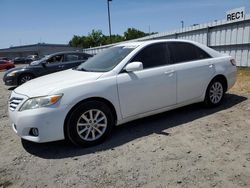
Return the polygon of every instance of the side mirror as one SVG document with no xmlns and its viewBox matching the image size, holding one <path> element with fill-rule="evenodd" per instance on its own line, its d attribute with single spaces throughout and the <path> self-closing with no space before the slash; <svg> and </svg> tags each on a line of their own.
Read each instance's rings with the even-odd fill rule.
<svg viewBox="0 0 250 188">
<path fill-rule="evenodd" d="M 126 71 L 128 72 L 132 72 L 136 71 L 143 70 L 143 64 L 140 62 L 132 62 L 128 64 L 127 64 L 125 68 Z"/>
</svg>

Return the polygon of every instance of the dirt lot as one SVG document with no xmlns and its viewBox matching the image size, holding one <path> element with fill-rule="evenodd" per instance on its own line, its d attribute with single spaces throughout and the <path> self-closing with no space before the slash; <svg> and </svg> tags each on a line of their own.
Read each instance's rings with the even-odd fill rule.
<svg viewBox="0 0 250 188">
<path fill-rule="evenodd" d="M 129 123 L 115 129 L 112 136 L 104 143 L 98 146 L 90 148 L 79 148 L 62 141 L 44 144 L 36 144 L 21 140 L 11 129 L 7 113 L 7 102 L 10 91 L 8 87 L 4 86 L 2 81 L 3 71 L 0 75 L 0 187 L 101 187 L 202 187 L 250 187 L 250 87 L 250 70 L 239 70 L 238 81 L 234 88 L 227 94 L 223 105 L 213 109 L 204 108 L 200 103 L 176 110 Z"/>
</svg>

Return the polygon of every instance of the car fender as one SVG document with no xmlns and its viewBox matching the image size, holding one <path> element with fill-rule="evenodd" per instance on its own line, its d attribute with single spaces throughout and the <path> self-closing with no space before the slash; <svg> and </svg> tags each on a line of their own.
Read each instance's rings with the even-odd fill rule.
<svg viewBox="0 0 250 188">
<path fill-rule="evenodd" d="M 109 78 L 100 79 L 86 83 L 77 84 L 69 87 L 67 89 L 59 90 L 61 89 L 53 91 L 54 94 L 63 93 L 63 98 L 61 102 L 63 106 L 64 105 L 68 106 L 67 109 L 68 112 L 76 105 L 80 102 L 86 100 L 90 98 L 101 98 L 106 100 L 110 102 L 113 106 L 116 112 L 117 118 L 119 121 L 122 117 L 120 111 L 119 99 L 116 81 L 116 78 L 117 77 L 113 76 Z"/>
</svg>

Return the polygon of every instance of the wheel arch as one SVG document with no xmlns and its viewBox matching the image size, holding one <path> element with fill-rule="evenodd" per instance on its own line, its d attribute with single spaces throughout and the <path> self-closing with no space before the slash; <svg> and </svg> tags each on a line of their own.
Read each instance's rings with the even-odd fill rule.
<svg viewBox="0 0 250 188">
<path fill-rule="evenodd" d="M 202 100 L 204 100 L 209 86 L 211 82 L 215 80 L 216 79 L 222 80 L 223 85 L 225 93 L 227 91 L 228 87 L 228 82 L 226 76 L 222 74 L 218 74 L 214 76 L 207 82 L 206 88 L 205 86 L 204 92 L 202 96 Z"/>
<path fill-rule="evenodd" d="M 25 75 L 29 75 L 33 76 L 33 78 L 37 77 L 34 73 L 30 72 L 22 72 L 18 75 L 17 80 L 19 80 L 21 76 Z"/>
<path fill-rule="evenodd" d="M 228 82 L 226 76 L 221 74 L 219 74 L 213 77 L 213 78 L 209 83 L 209 85 L 212 81 L 217 80 L 218 80 L 222 81 L 222 82 L 225 92 L 228 90 Z"/>
<path fill-rule="evenodd" d="M 21 85 L 23 83 L 19 82 L 21 81 L 21 77 L 25 75 L 29 75 L 32 76 L 32 79 L 36 78 L 36 75 L 32 73 L 28 72 L 21 72 L 17 77 L 16 81 L 17 79 L 17 85 Z"/>
<path fill-rule="evenodd" d="M 108 100 L 104 98 L 100 97 L 91 97 L 80 101 L 73 106 L 69 111 L 66 116 L 64 120 L 64 125 L 63 130 L 64 128 L 64 134 L 65 138 L 67 138 L 66 129 L 67 122 L 70 117 L 70 116 L 74 110 L 78 108 L 81 104 L 88 102 L 93 101 L 101 102 L 105 104 L 109 107 L 112 112 L 112 113 L 114 116 L 115 122 L 117 122 L 117 113 L 115 108 L 113 104 Z"/>
<path fill-rule="evenodd" d="M 207 86 L 206 91 L 204 95 L 203 101 L 207 107 L 211 107 L 218 106 L 221 102 L 224 97 L 224 95 L 228 88 L 228 84 L 226 76 L 222 75 L 223 74 L 219 74 L 215 76 L 210 80 L 210 81 Z M 222 85 L 223 89 L 222 98 L 221 96 L 220 100 L 215 103 L 213 102 L 211 102 L 209 94 L 210 86 L 210 85 L 214 83 L 216 81 L 220 81 Z"/>
</svg>

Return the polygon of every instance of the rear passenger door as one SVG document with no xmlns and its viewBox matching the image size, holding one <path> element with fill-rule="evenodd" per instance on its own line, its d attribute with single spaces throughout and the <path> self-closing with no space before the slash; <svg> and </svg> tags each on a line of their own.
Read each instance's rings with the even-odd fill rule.
<svg viewBox="0 0 250 188">
<path fill-rule="evenodd" d="M 63 66 L 64 64 L 64 69 L 68 69 L 78 66 L 80 64 L 79 61 L 79 55 L 77 54 L 71 53 L 66 54 L 64 55 L 64 59 Z"/>
<path fill-rule="evenodd" d="M 169 65 L 166 43 L 157 43 L 146 47 L 136 54 L 134 58 L 129 62 L 142 62 L 143 66 L 143 70 L 140 71 L 130 72 L 129 73 L 124 71 L 120 73 L 117 77 L 117 81 L 121 110 L 123 118 L 125 118 L 152 111 L 176 104 L 176 75 L 173 68 L 174 65 Z"/>
<path fill-rule="evenodd" d="M 215 71 L 214 66 L 212 62 L 212 59 L 209 54 L 193 44 L 185 42 L 169 42 L 168 47 L 170 55 L 170 59 L 171 63 L 176 65 L 175 68 L 177 75 L 177 103 L 181 103 L 187 101 L 201 97 L 206 89 L 207 82 L 211 79 Z"/>
<path fill-rule="evenodd" d="M 68 69 L 78 66 L 82 63 L 86 61 L 89 58 L 83 54 L 79 53 L 68 53 L 70 54 L 65 54 L 64 62 L 62 63 L 66 66 L 65 67 L 64 69 Z"/>
<path fill-rule="evenodd" d="M 83 61 L 81 61 L 81 59 L 79 55 L 80 54 L 74 53 L 67 53 L 69 54 L 65 54 L 64 57 L 63 66 L 64 64 L 64 69 L 69 69 L 77 66 L 81 64 Z"/>
</svg>

